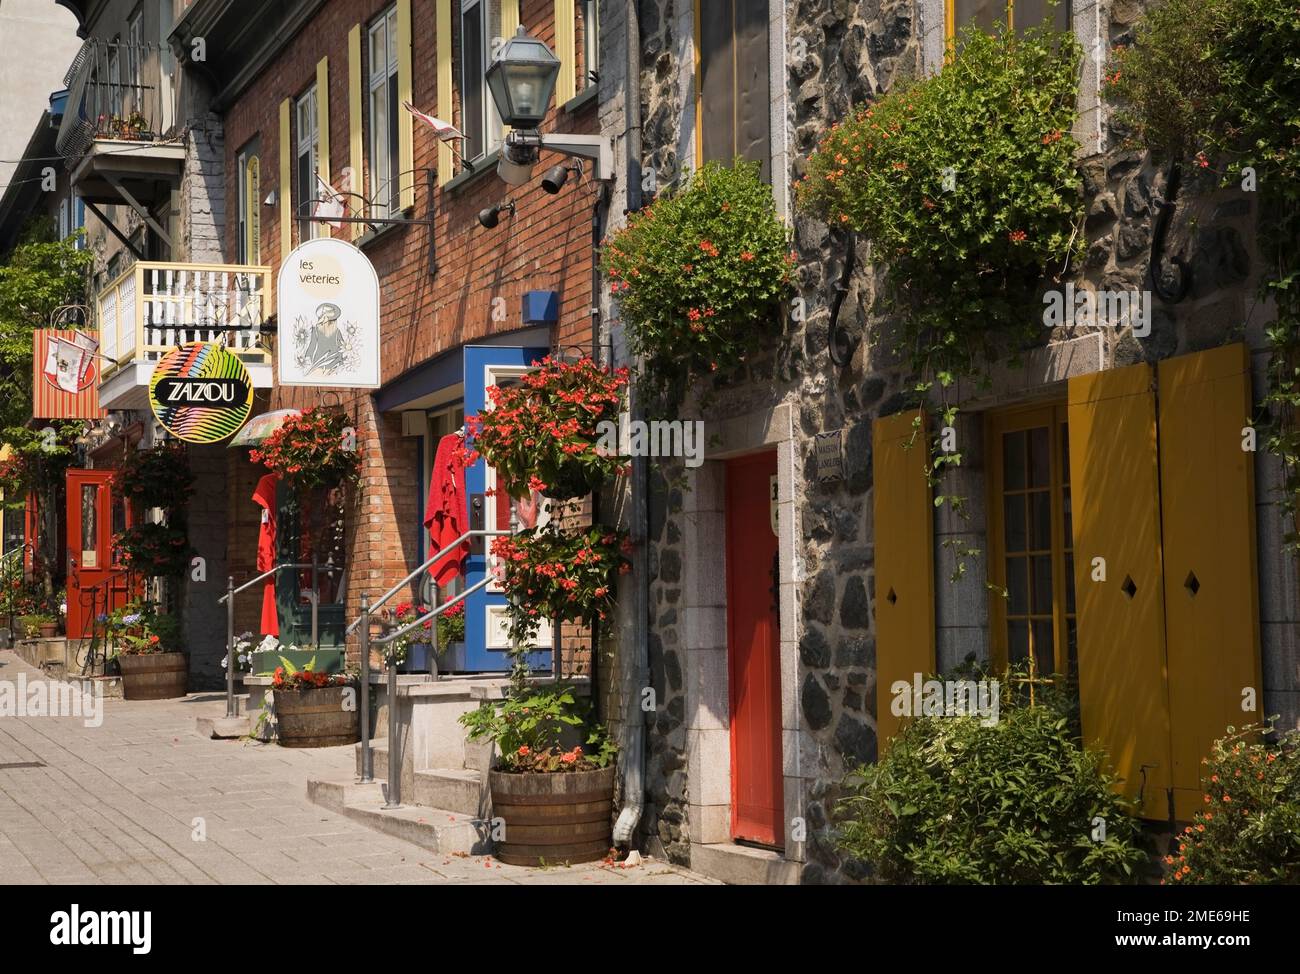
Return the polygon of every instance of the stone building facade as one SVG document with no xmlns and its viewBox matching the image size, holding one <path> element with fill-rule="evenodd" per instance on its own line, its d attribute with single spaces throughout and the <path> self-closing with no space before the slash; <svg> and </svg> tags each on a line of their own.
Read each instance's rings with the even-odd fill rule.
<svg viewBox="0 0 1300 974">
<path fill-rule="evenodd" d="M 788 317 L 781 340 L 750 359 L 745 377 L 717 388 L 702 417 L 710 446 L 703 467 L 657 460 L 650 498 L 650 679 L 658 706 L 648 717 L 647 804 L 640 824 L 647 844 L 675 861 L 730 877 L 741 858 L 769 881 L 840 882 L 866 878 L 864 864 L 842 861 L 833 841 L 830 818 L 845 772 L 877 757 L 877 624 L 879 611 L 873 495 L 873 425 L 904 407 L 915 381 L 882 340 L 891 323 L 871 310 L 883 276 L 861 240 L 839 320 L 860 341 L 844 368 L 827 356 L 832 299 L 845 262 L 845 236 L 793 208 L 791 188 L 820 137 L 855 107 L 943 65 L 945 4 L 940 0 L 774 0 L 768 7 L 771 90 L 744 92 L 771 105 L 771 173 L 778 212 L 792 224 L 798 259 L 797 293 L 807 305 L 804 320 Z M 956 518 L 946 504 L 934 512 L 934 628 L 938 671 L 990 656 L 986 559 L 975 557 L 959 582 L 952 582 L 954 540 L 988 551 L 984 418 L 993 408 L 1062 393 L 1069 378 L 1244 341 L 1250 350 L 1256 406 L 1264 388 L 1264 335 L 1270 309 L 1258 300 L 1253 195 L 1195 184 L 1182 188 L 1165 248 L 1191 267 L 1191 291 L 1178 303 L 1156 302 L 1150 334 L 1137 338 L 1130 327 L 1047 329 L 1018 365 L 991 364 L 989 388 L 964 390 L 957 430 L 964 461 L 944 491 L 968 497 L 971 517 Z M 724 588 L 725 459 L 760 448 L 777 450 L 780 578 L 781 749 L 787 831 L 781 852 L 747 849 L 730 843 L 726 599 Z M 1167 190 L 1167 169 L 1127 147 L 1097 87 L 1106 51 L 1127 39 L 1148 3 L 1137 0 L 1075 0 L 1070 24 L 1084 48 L 1076 135 L 1086 210 L 1087 255 L 1069 283 L 1107 290 L 1149 289 L 1151 234 Z M 697 160 L 697 20 L 691 0 L 641 0 L 639 8 L 643 166 L 656 170 L 661 190 Z M 1293 728 L 1300 722 L 1300 592 L 1295 559 L 1283 552 L 1278 463 L 1261 449 L 1254 460 L 1264 712 Z M 814 436 L 842 430 L 843 479 L 818 483 Z M 611 108 L 601 127 L 613 137 L 621 136 L 622 114 Z"/>
</svg>

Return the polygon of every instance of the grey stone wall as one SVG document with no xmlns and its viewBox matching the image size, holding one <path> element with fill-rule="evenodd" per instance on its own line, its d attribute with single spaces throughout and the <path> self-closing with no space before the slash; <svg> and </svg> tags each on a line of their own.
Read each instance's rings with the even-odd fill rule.
<svg viewBox="0 0 1300 974">
<path fill-rule="evenodd" d="M 209 112 L 192 119 L 185 135 L 186 156 L 179 194 L 179 239 L 174 239 L 175 249 L 173 260 L 197 263 L 222 263 L 225 234 L 225 171 L 224 130 L 219 116 Z"/>
<path fill-rule="evenodd" d="M 797 756 L 808 828 L 803 881 L 834 882 L 862 879 L 862 864 L 842 862 L 829 837 L 828 817 L 845 770 L 876 757 L 871 423 L 898 410 L 914 382 L 881 339 L 892 325 L 870 311 L 882 275 L 862 242 L 839 320 L 864 338 L 847 367 L 836 368 L 826 354 L 831 296 L 844 264 L 844 242 L 824 225 L 797 212 L 793 218 L 799 262 L 797 288 L 810 310 L 804 322 L 788 321 L 781 341 L 755 355 L 740 374 L 715 383 L 715 395 L 701 414 L 708 424 L 744 417 L 786 401 L 797 410 L 801 476 L 796 481 L 798 547 L 792 579 L 801 589 L 795 681 L 804 730 Z M 950 667 L 969 655 L 986 658 L 988 605 L 981 559 L 975 559 L 961 584 L 951 584 L 952 553 L 942 542 L 960 540 L 985 550 L 981 425 L 977 410 L 1028 396 L 1073 374 L 1200 350 L 1242 337 L 1256 350 L 1256 397 L 1262 389 L 1262 329 L 1269 311 L 1255 299 L 1258 258 L 1253 245 L 1253 196 L 1186 181 L 1166 248 L 1190 261 L 1195 283 L 1183 302 L 1156 306 L 1152 334 L 1140 340 L 1127 329 L 1043 330 L 1041 348 L 1028 350 L 1022 366 L 991 366 L 992 389 L 981 392 L 957 425 L 965 461 L 949 490 L 969 498 L 971 519 L 962 521 L 945 508 L 936 513 L 936 608 L 940 665 Z M 779 176 L 788 184 L 803 175 L 803 162 L 822 134 L 859 104 L 924 71 L 942 49 L 941 4 L 926 0 L 786 0 L 789 170 Z M 660 704 L 649 739 L 649 802 L 641 823 L 646 842 L 678 863 L 690 861 L 690 757 L 682 710 L 690 691 L 683 678 L 681 603 L 685 564 L 695 557 L 683 502 L 682 469 L 663 461 L 651 479 L 651 681 Z M 1095 94 L 1096 59 L 1084 67 L 1080 125 L 1088 127 L 1079 164 L 1086 198 L 1087 257 L 1068 278 L 1074 283 L 1115 290 L 1145 289 L 1153 223 L 1167 185 L 1167 172 L 1142 153 L 1129 151 Z M 692 24 L 686 0 L 641 0 L 644 163 L 662 174 L 675 174 L 694 151 Z M 1281 713 L 1290 727 L 1300 718 L 1300 610 L 1295 562 L 1280 551 L 1281 524 L 1269 486 L 1277 482 L 1276 464 L 1262 452 L 1257 459 L 1266 712 Z M 1092 0 L 1082 5 L 1110 44 L 1128 38 L 1145 0 Z M 814 433 L 843 428 L 847 468 L 844 481 L 820 486 L 815 478 Z"/>
</svg>

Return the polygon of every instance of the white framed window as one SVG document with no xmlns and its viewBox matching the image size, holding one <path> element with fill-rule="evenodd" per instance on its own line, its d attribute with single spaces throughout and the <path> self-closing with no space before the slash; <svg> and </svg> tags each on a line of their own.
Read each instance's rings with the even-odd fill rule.
<svg viewBox="0 0 1300 974">
<path fill-rule="evenodd" d="M 70 219 L 70 198 L 64 198 L 59 201 L 58 218 L 58 227 L 57 231 L 59 240 L 65 240 L 71 232 Z"/>
<path fill-rule="evenodd" d="M 461 130 L 466 137 L 464 144 L 464 157 L 469 160 L 480 158 L 488 152 L 488 100 L 485 78 L 487 64 L 488 6 L 485 0 L 461 0 L 460 47 L 460 91 Z"/>
<path fill-rule="evenodd" d="M 583 39 L 583 76 L 580 80 L 580 91 L 595 84 L 593 75 L 599 71 L 599 23 L 598 0 L 581 0 Z"/>
<path fill-rule="evenodd" d="M 175 79 L 176 63 L 168 39 L 174 26 L 173 0 L 158 0 L 159 18 L 158 52 L 159 56 L 159 107 L 160 115 L 158 127 L 159 132 L 166 132 L 170 130 L 175 120 L 175 96 L 176 92 Z"/>
<path fill-rule="evenodd" d="M 399 210 L 399 155 L 397 114 L 400 109 L 398 102 L 397 25 L 397 11 L 394 5 L 375 20 L 368 29 L 369 155 L 369 194 L 373 213 L 379 217 L 391 216 Z"/>
<path fill-rule="evenodd" d="M 255 144 L 242 149 L 237 158 L 237 185 L 238 191 L 237 238 L 236 242 L 237 264 L 257 264 L 261 263 L 260 244 L 260 163 Z"/>
<path fill-rule="evenodd" d="M 299 240 L 307 240 L 324 235 L 322 225 L 310 221 L 319 192 L 316 177 L 319 159 L 319 138 L 316 85 L 312 84 L 295 103 L 296 128 L 295 157 L 295 174 L 299 194 L 298 215 L 301 222 Z"/>
</svg>

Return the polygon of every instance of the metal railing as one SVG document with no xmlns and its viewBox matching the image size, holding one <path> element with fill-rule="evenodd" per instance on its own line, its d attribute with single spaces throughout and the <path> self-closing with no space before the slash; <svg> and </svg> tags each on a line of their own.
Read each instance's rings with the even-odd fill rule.
<svg viewBox="0 0 1300 974">
<path fill-rule="evenodd" d="M 342 566 L 322 565 L 315 561 L 308 563 L 285 563 L 279 564 L 236 587 L 233 576 L 228 576 L 227 593 L 218 599 L 218 604 L 225 604 L 227 611 L 227 705 L 226 718 L 236 718 L 234 686 L 234 676 L 237 665 L 237 656 L 235 650 L 234 596 L 284 570 L 312 570 L 311 599 L 311 639 L 313 646 L 319 648 L 319 577 L 320 573 L 333 574 L 344 570 Z"/>
<path fill-rule="evenodd" d="M 56 143 L 58 153 L 69 156 L 80 156 L 96 140 L 131 142 L 157 142 L 175 126 L 177 118 L 175 60 L 169 48 L 157 43 L 90 38 L 86 40 L 65 77 L 69 98 Z"/>
<path fill-rule="evenodd" d="M 429 556 L 424 562 L 386 592 L 372 606 L 364 592 L 360 598 L 360 614 L 345 630 L 349 635 L 360 627 L 359 642 L 361 673 L 361 783 L 373 782 L 373 755 L 370 745 L 369 710 L 369 658 L 371 617 L 374 611 L 384 605 L 410 583 L 465 542 L 473 538 L 485 538 L 509 535 L 515 532 L 504 530 L 478 529 L 467 531 Z M 384 809 L 393 809 L 401 806 L 401 783 L 400 752 L 397 746 L 397 685 L 396 662 L 390 654 L 385 654 L 388 704 L 388 775 Z M 491 572 L 485 572 L 484 578 L 410 622 L 388 632 L 373 641 L 376 646 L 384 647 L 415 629 L 431 622 L 448 609 L 489 584 L 492 578 Z"/>
</svg>

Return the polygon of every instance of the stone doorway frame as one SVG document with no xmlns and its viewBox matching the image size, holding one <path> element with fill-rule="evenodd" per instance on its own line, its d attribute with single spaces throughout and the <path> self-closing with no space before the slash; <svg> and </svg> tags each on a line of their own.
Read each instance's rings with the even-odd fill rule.
<svg viewBox="0 0 1300 974">
<path fill-rule="evenodd" d="M 804 777 L 802 755 L 806 745 L 798 702 L 798 643 L 801 630 L 800 591 L 803 573 L 798 563 L 798 509 L 795 501 L 800 475 L 792 405 L 786 404 L 717 422 L 705 420 L 708 446 L 702 465 L 686 469 L 688 484 L 683 493 L 683 675 L 685 687 L 689 829 L 693 863 L 739 847 L 731 841 L 731 770 L 725 564 L 725 459 L 775 447 L 777 454 L 778 497 L 778 538 L 783 791 L 785 806 L 785 854 L 770 853 L 769 867 L 804 862 L 804 841 L 794 841 L 796 823 L 803 820 Z M 753 859 L 753 849 L 742 853 Z"/>
</svg>

